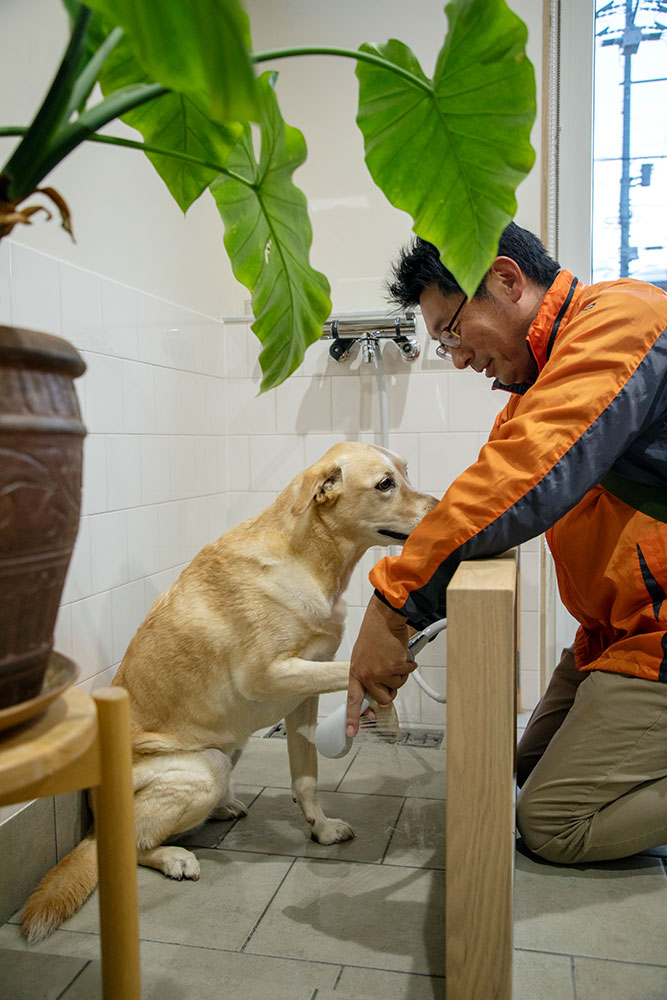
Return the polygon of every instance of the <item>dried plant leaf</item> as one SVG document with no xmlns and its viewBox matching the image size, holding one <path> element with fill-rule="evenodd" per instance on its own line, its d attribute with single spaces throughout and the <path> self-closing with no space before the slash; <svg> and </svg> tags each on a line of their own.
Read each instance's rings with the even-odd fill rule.
<svg viewBox="0 0 667 1000">
<path fill-rule="evenodd" d="M 9 234 L 16 224 L 23 224 L 30 225 L 32 221 L 32 216 L 39 212 L 44 212 L 48 221 L 53 217 L 53 213 L 45 205 L 31 205 L 19 208 L 17 203 L 9 201 L 0 201 L 0 238 Z M 56 206 L 60 215 L 62 228 L 69 234 L 73 242 L 75 242 L 72 229 L 70 210 L 64 198 L 52 187 L 36 188 L 34 193 L 44 194 Z"/>
<path fill-rule="evenodd" d="M 0 238 L 10 234 L 16 224 L 31 224 L 31 216 L 40 211 L 45 212 L 48 220 L 52 217 L 52 213 L 44 206 L 29 206 L 23 209 L 18 209 L 12 202 L 0 202 Z"/>
<path fill-rule="evenodd" d="M 73 233 L 71 221 L 71 214 L 68 205 L 62 196 L 53 187 L 46 187 L 42 188 L 37 188 L 36 191 L 45 195 L 56 205 L 60 213 L 62 227 L 70 236 L 73 242 L 76 242 Z"/>
</svg>

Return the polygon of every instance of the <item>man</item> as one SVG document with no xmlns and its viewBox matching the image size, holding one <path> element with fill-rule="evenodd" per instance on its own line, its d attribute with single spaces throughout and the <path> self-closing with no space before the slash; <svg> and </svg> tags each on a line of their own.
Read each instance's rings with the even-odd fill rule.
<svg viewBox="0 0 667 1000">
<path fill-rule="evenodd" d="M 476 462 L 463 473 L 407 540 L 401 555 L 378 562 L 369 576 L 375 588 L 351 657 L 347 733 L 355 734 L 363 689 L 383 704 L 390 703 L 412 667 L 406 662 L 407 624 L 419 628 L 445 616 L 446 587 L 461 560 L 497 554 L 545 531 L 554 558 L 562 601 L 580 624 L 573 648 L 565 650 L 546 693 L 531 718 L 518 750 L 518 826 L 528 847 L 550 861 L 569 863 L 617 858 L 667 841 L 667 296 L 655 286 L 627 279 L 586 286 L 548 257 L 537 237 L 511 223 L 501 237 L 497 256 L 475 297 L 467 299 L 430 244 L 416 239 L 395 264 L 390 293 L 403 307 L 419 305 L 439 356 L 449 353 L 456 368 L 472 367 L 511 394 Z"/>
</svg>

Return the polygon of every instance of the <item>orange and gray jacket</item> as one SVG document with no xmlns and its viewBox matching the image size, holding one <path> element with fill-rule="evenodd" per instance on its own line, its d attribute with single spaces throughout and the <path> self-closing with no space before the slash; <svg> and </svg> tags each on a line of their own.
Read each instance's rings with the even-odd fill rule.
<svg viewBox="0 0 667 1000">
<path fill-rule="evenodd" d="M 527 338 L 539 372 L 533 384 L 505 387 L 511 394 L 476 462 L 454 481 L 437 507 L 425 517 L 406 542 L 400 556 L 384 558 L 369 575 L 378 596 L 420 629 L 446 615 L 446 587 L 461 560 L 494 555 L 544 532 L 553 553 L 562 601 L 580 624 L 575 643 L 577 667 L 622 672 L 667 682 L 667 295 L 655 286 L 629 279 L 587 286 L 563 269 L 547 291 Z"/>
</svg>

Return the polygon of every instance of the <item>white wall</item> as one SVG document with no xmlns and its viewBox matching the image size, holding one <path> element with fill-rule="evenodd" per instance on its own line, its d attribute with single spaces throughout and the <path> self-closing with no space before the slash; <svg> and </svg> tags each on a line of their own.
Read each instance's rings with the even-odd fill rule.
<svg viewBox="0 0 667 1000">
<path fill-rule="evenodd" d="M 313 226 L 312 263 L 330 277 L 334 313 L 388 309 L 382 284 L 397 250 L 412 237 L 409 216 L 393 208 L 374 186 L 363 164 L 363 141 L 354 121 L 358 92 L 353 60 L 308 56 L 261 64 L 280 71 L 276 91 L 285 119 L 304 133 L 309 149 L 308 161 L 294 176 L 308 198 Z M 386 369 L 393 372 L 389 388 L 391 444 L 408 458 L 414 483 L 439 496 L 465 467 L 473 462 L 504 399 L 473 373 L 446 370 L 429 349 L 412 367 L 397 361 L 391 344 L 384 352 Z M 313 457 L 336 437 L 365 435 L 380 444 L 380 425 L 374 370 L 370 365 L 361 375 L 359 362 L 351 367 L 328 360 L 326 341 L 311 346 L 304 365 L 276 394 L 277 406 L 275 439 L 264 417 L 262 439 L 234 445 L 257 464 L 264 448 L 267 460 L 278 451 L 289 456 L 290 468 Z M 409 44 L 426 72 L 431 74 L 447 25 L 441 0 L 422 0 L 409 6 L 401 0 L 336 0 L 247 0 L 255 51 L 312 43 L 357 48 L 363 41 L 382 42 L 394 36 Z M 521 693 L 523 708 L 532 708 L 539 697 L 539 545 L 534 541 L 523 547 L 521 567 Z M 539 113 L 532 136 L 538 155 L 535 167 L 518 191 L 517 223 L 540 232 L 540 117 Z M 528 55 L 536 68 L 539 109 L 541 99 L 542 5 L 530 0 L 514 0 L 509 5 L 526 21 L 529 31 Z M 423 723 L 442 723 L 445 711 L 410 683 L 401 692 L 399 706 L 406 718 Z M 347 594 L 350 607 L 345 648 L 349 648 L 371 591 L 365 572 Z M 431 643 L 419 658 L 433 674 L 432 688 L 444 689 L 444 638 Z M 259 477 L 251 473 L 250 490 L 259 485 Z M 258 353 L 249 340 L 251 365 Z M 338 696 L 328 696 L 324 704 L 336 702 Z M 365 571 L 373 564 L 367 556 Z M 238 509 L 232 499 L 232 515 Z"/>
<path fill-rule="evenodd" d="M 204 542 L 266 504 L 300 467 L 318 458 L 332 442 L 347 437 L 379 441 L 379 413 L 374 371 L 330 361 L 325 341 L 312 346 L 302 368 L 279 390 L 258 397 L 257 342 L 242 315 L 248 295 L 234 280 L 222 249 L 220 223 L 210 196 L 183 219 L 153 169 L 138 153 L 90 146 L 76 153 L 48 179 L 71 203 L 78 242 L 74 246 L 55 223 L 24 227 L 0 244 L 0 322 L 34 327 L 68 338 L 83 352 L 89 370 L 78 383 L 86 427 L 83 520 L 57 626 L 56 646 L 79 662 L 83 687 L 107 684 L 145 610 Z M 309 58 L 282 63 L 279 93 L 287 120 L 306 132 L 311 157 L 296 179 L 310 198 L 314 230 L 313 263 L 330 276 L 336 311 L 371 310 L 385 305 L 380 284 L 397 249 L 410 235 L 409 219 L 386 203 L 364 171 L 361 139 L 354 124 L 356 89 L 353 64 Z M 428 351 L 410 367 L 387 344 L 384 355 L 389 381 L 390 445 L 409 459 L 414 484 L 437 495 L 475 458 L 503 398 L 474 374 L 449 371 Z M 445 24 L 440 1 L 427 0 L 408 6 L 401 0 L 351 4 L 350 0 L 250 0 L 256 48 L 310 40 L 350 46 L 395 35 L 408 42 L 430 71 Z M 4 42 L 0 71 L 0 122 L 25 124 L 55 66 L 59 39 L 65 39 L 66 22 L 58 4 L 50 0 L 4 0 L 4 38 L 30 38 L 29 48 Z M 522 559 L 523 698 L 528 707 L 538 694 L 538 551 L 528 545 Z M 349 649 L 370 591 L 366 573 L 380 552 L 367 555 L 349 590 L 350 622 L 342 653 Z M 412 682 L 401 695 L 403 717 L 426 723 L 442 722 L 443 709 L 424 699 Z M 521 187 L 519 221 L 535 230 L 539 224 L 539 168 Z M 428 682 L 439 691 L 444 687 L 444 644 L 440 639 L 419 656 Z M 531 57 L 539 64 L 541 18 L 528 0 L 513 5 L 531 23 Z M 13 140 L 0 140 L 0 154 L 5 155 Z"/>
<path fill-rule="evenodd" d="M 381 308 L 385 306 L 382 284 L 395 250 L 411 236 L 410 218 L 392 207 L 372 182 L 363 162 L 363 139 L 355 123 L 358 95 L 354 60 L 330 57 L 306 56 L 259 64 L 259 69 L 276 69 L 279 73 L 276 91 L 286 122 L 303 131 L 309 150 L 307 163 L 296 172 L 295 179 L 308 198 L 314 232 L 312 262 L 330 278 L 334 312 Z M 255 52 L 297 45 L 326 45 L 357 49 L 362 42 L 384 42 L 395 36 L 410 46 L 427 74 L 431 75 L 446 29 L 443 0 L 364 0 L 247 0 L 246 5 L 251 21 Z M 540 223 L 540 161 L 520 188 L 517 222 L 538 232 Z M 529 26 L 529 53 L 540 85 L 542 9 L 534 0 L 511 0 L 510 5 Z M 541 126 L 538 119 L 533 135 L 533 145 L 538 146 Z"/>
<path fill-rule="evenodd" d="M 76 245 L 55 221 L 46 224 L 39 215 L 32 226 L 16 226 L 11 239 L 54 257 L 215 318 L 231 308 L 231 296 L 237 287 L 231 273 L 222 242 L 223 228 L 212 197 L 206 192 L 184 216 L 147 159 L 138 151 L 85 142 L 49 175 L 48 183 L 59 191 L 71 207 Z M 60 0 L 2 0 L 2 34 L 0 66 L 0 125 L 29 125 L 57 68 L 68 37 L 68 21 Z M 117 122 L 104 130 L 135 139 L 141 136 Z M 0 163 L 4 163 L 17 140 L 0 138 Z"/>
</svg>

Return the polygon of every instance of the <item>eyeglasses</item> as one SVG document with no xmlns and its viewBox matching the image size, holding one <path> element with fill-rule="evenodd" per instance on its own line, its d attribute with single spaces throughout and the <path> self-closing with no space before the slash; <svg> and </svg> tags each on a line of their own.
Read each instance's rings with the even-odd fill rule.
<svg viewBox="0 0 667 1000">
<path fill-rule="evenodd" d="M 456 349 L 460 347 L 461 340 L 460 335 L 452 330 L 463 307 L 469 301 L 465 296 L 457 309 L 449 324 L 441 331 L 438 337 L 439 342 L 435 348 L 435 352 L 438 357 L 442 359 L 447 359 L 450 355 L 451 349 Z"/>
</svg>

